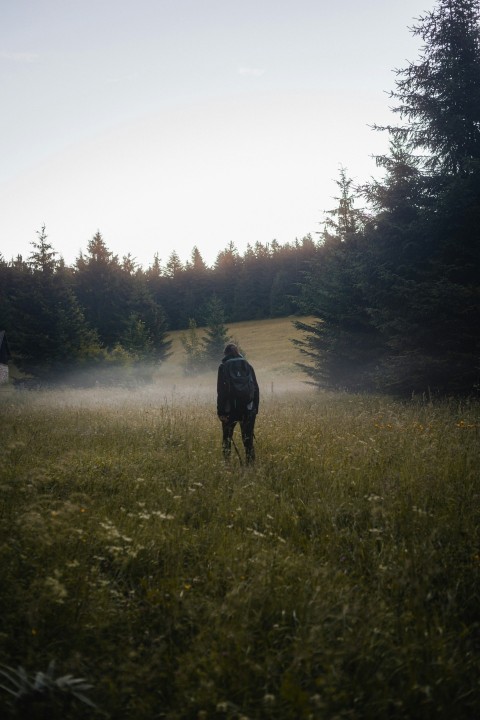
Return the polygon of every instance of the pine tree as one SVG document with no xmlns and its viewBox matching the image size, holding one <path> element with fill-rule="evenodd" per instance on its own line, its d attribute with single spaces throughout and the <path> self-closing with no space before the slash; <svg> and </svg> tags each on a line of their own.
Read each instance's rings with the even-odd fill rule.
<svg viewBox="0 0 480 720">
<path fill-rule="evenodd" d="M 217 255 L 214 268 L 214 276 L 213 289 L 215 294 L 222 303 L 224 308 L 225 318 L 229 319 L 235 316 L 235 308 L 234 304 L 235 292 L 235 288 L 241 264 L 241 260 L 238 251 L 233 242 L 229 242 L 226 248 Z"/>
<path fill-rule="evenodd" d="M 211 292 L 210 283 L 210 272 L 206 265 L 198 248 L 195 246 L 192 250 L 191 259 L 186 265 L 183 275 L 182 287 L 184 287 L 182 309 L 179 314 L 184 324 L 186 318 L 191 319 L 195 319 L 197 323 L 201 324 L 203 319 L 203 312 L 204 298 L 209 296 Z"/>
<path fill-rule="evenodd" d="M 228 330 L 225 326 L 225 315 L 223 305 L 217 296 L 213 295 L 207 307 L 207 326 L 206 333 L 203 338 L 203 346 L 205 361 L 207 367 L 213 367 L 217 366 L 222 356 L 225 345 L 229 342 Z"/>
<path fill-rule="evenodd" d="M 364 227 L 366 220 L 365 213 L 355 207 L 356 194 L 353 189 L 351 180 L 342 167 L 337 185 L 340 191 L 335 208 L 328 212 L 322 235 L 322 241 L 314 260 L 310 262 L 303 274 L 302 295 L 297 301 L 300 309 L 304 314 L 313 315 L 318 319 L 312 323 L 296 322 L 296 327 L 304 333 L 304 339 L 295 342 L 309 362 L 301 366 L 316 384 L 326 387 L 354 390 L 372 389 L 374 382 L 374 374 L 381 342 L 377 331 L 372 323 L 369 311 L 370 300 L 364 289 L 365 256 Z"/>
<path fill-rule="evenodd" d="M 186 375 L 197 375 L 204 368 L 204 351 L 202 342 L 199 336 L 196 322 L 192 317 L 189 322 L 188 332 L 182 333 L 180 339 L 185 352 L 185 360 L 184 371 Z"/>
<path fill-rule="evenodd" d="M 153 354 L 153 342 L 145 323 L 136 315 L 133 312 L 128 319 L 128 324 L 120 339 L 121 346 L 131 353 L 137 361 L 151 361 Z"/>
<path fill-rule="evenodd" d="M 387 128 L 395 141 L 385 182 L 371 189 L 379 214 L 374 235 L 377 247 L 374 252 L 381 281 L 375 284 L 374 321 L 390 348 L 389 357 L 382 370 L 386 387 L 402 394 L 413 391 L 468 392 L 478 383 L 480 346 L 475 328 L 479 323 L 480 207 L 480 4 L 478 0 L 439 0 L 434 10 L 421 18 L 412 31 L 425 42 L 419 60 L 397 73 L 396 90 L 391 95 L 398 103 L 394 110 L 406 123 Z"/>
<path fill-rule="evenodd" d="M 33 248 L 28 260 L 31 267 L 46 274 L 53 274 L 58 264 L 56 259 L 57 253 L 53 248 L 51 244 L 47 242 L 46 227 L 44 224 L 39 232 L 37 230 L 38 241 L 33 241 L 31 244 Z"/>
<path fill-rule="evenodd" d="M 410 63 L 407 68 L 397 70 L 396 90 L 391 92 L 391 96 L 398 104 L 392 108 L 406 123 L 385 128 L 396 138 L 404 142 L 410 152 L 419 151 L 424 154 L 423 161 L 427 170 L 446 174 L 470 171 L 472 162 L 480 160 L 480 53 L 479 0 L 438 0 L 436 7 L 421 18 L 412 29 L 413 36 L 421 37 L 424 43 L 420 57 L 416 63 Z"/>
<path fill-rule="evenodd" d="M 145 324 L 148 329 L 149 337 L 151 341 L 151 348 L 150 352 L 153 361 L 157 364 L 164 362 L 171 354 L 172 341 L 168 337 L 168 326 L 163 308 L 151 299 L 148 308 L 144 311 L 143 316 Z"/>
<path fill-rule="evenodd" d="M 275 275 L 270 289 L 269 306 L 269 316 L 273 318 L 276 317 L 283 317 L 289 315 L 293 310 L 291 300 L 289 294 L 290 284 L 288 274 L 285 270 L 279 270 Z"/>
<path fill-rule="evenodd" d="M 56 259 L 56 253 L 48 242 L 44 226 L 38 234 L 38 241 L 32 243 L 33 250 L 28 261 L 29 270 L 17 263 L 15 270 L 17 275 L 11 299 L 14 320 L 10 335 L 15 364 L 26 372 L 50 381 L 58 381 L 63 376 L 99 350 L 98 339 L 95 333 L 87 324 L 82 310 L 71 288 L 68 275 Z"/>
<path fill-rule="evenodd" d="M 165 266 L 165 275 L 170 278 L 174 278 L 181 273 L 184 269 L 184 267 L 177 252 L 176 251 L 172 251 Z"/>
<path fill-rule="evenodd" d="M 88 243 L 86 256 L 82 252 L 76 262 L 75 285 L 75 292 L 91 327 L 95 328 L 103 345 L 110 349 L 115 346 L 120 336 L 127 327 L 129 314 L 125 305 L 125 297 L 122 285 L 122 272 L 118 258 L 108 248 L 100 232 L 97 232 Z"/>
</svg>

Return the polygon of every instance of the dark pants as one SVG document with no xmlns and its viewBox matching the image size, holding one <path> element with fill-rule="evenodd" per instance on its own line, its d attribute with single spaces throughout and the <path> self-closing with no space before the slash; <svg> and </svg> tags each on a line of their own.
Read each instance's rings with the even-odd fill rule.
<svg viewBox="0 0 480 720">
<path fill-rule="evenodd" d="M 241 430 L 242 440 L 245 449 L 246 457 L 246 463 L 251 464 L 255 460 L 254 439 L 254 428 L 256 416 L 256 412 L 251 412 L 240 418 L 236 419 L 230 418 L 222 424 L 223 436 L 223 455 L 225 460 L 229 460 L 231 455 L 231 446 L 233 434 L 237 422 L 239 422 Z"/>
</svg>

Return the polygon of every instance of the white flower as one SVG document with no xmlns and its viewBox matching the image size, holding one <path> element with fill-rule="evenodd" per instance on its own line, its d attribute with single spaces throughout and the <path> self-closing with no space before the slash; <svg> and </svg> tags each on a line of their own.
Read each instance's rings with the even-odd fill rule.
<svg viewBox="0 0 480 720">
<path fill-rule="evenodd" d="M 69 595 L 64 585 L 55 577 L 46 577 L 45 584 L 52 594 L 54 602 L 58 604 L 63 604 L 65 598 Z"/>
</svg>

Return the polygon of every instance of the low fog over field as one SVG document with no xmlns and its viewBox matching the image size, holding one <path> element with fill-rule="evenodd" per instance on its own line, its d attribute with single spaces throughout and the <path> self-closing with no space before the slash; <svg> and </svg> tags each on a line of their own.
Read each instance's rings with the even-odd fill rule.
<svg viewBox="0 0 480 720">
<path fill-rule="evenodd" d="M 93 387 L 81 387 L 85 382 L 85 375 L 80 378 L 73 374 L 63 378 L 62 393 L 40 393 L 35 401 L 65 405 L 120 406 L 127 404 L 148 407 L 171 407 L 202 404 L 210 406 L 215 413 L 217 372 L 216 368 L 193 375 L 185 375 L 185 353 L 180 340 L 185 331 L 171 332 L 172 348 L 169 358 L 152 372 L 151 367 L 137 366 L 126 371 L 119 368 L 117 380 L 108 387 L 99 382 Z M 228 324 L 228 335 L 240 345 L 242 351 L 255 370 L 260 389 L 261 409 L 266 400 L 292 392 L 302 394 L 315 392 L 296 363 L 304 361 L 300 352 L 290 340 L 301 336 L 294 326 L 294 317 Z M 151 377 L 151 382 L 144 383 L 143 377 Z M 198 328 L 200 337 L 204 330 Z M 219 355 L 218 364 L 223 359 Z"/>
</svg>

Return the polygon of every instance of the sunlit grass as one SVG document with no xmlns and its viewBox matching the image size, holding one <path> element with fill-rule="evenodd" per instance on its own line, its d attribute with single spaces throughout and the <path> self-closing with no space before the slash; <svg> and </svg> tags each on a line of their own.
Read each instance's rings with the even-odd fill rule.
<svg viewBox="0 0 480 720">
<path fill-rule="evenodd" d="M 473 718 L 478 714 L 479 608 L 479 415 L 476 403 L 402 404 L 384 399 L 310 393 L 265 393 L 256 429 L 258 462 L 254 469 L 242 467 L 234 454 L 230 468 L 221 462 L 220 431 L 210 390 L 150 389 L 135 391 L 15 393 L 4 397 L 0 406 L 2 459 L 0 664 L 33 672 L 46 669 L 54 659 L 59 673 L 84 678 L 95 687 L 89 696 L 100 710 L 50 697 L 49 717 L 93 717 L 102 712 L 110 718 L 318 718 Z M 0 691 L 5 718 L 16 717 L 5 692 Z"/>
<path fill-rule="evenodd" d="M 308 321 L 310 319 L 293 317 L 248 321 L 227 324 L 228 334 L 239 344 L 249 360 L 254 366 L 260 382 L 269 393 L 273 382 L 274 391 L 285 389 L 300 389 L 305 377 L 295 364 L 299 362 L 304 362 L 304 358 L 298 349 L 290 340 L 295 339 L 300 339 L 302 334 L 294 327 L 294 321 L 299 319 Z M 172 355 L 162 368 L 162 376 L 177 376 L 177 384 L 179 371 L 183 367 L 184 359 L 184 351 L 180 339 L 184 331 L 175 331 L 170 334 Z M 203 330 L 199 327 L 198 334 L 202 336 Z M 200 382 L 204 379 L 200 375 Z"/>
</svg>

